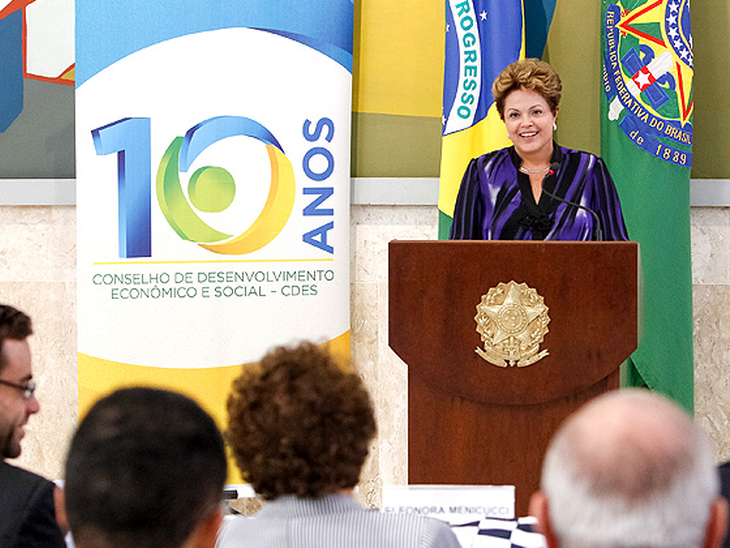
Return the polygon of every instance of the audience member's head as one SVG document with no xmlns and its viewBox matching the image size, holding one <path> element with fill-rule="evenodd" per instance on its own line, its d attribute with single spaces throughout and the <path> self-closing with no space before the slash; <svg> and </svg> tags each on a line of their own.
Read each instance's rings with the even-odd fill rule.
<svg viewBox="0 0 730 548">
<path fill-rule="evenodd" d="M 357 374 L 343 371 L 327 351 L 308 342 L 295 347 L 280 347 L 271 351 L 257 364 L 246 367 L 235 382 L 228 402 L 229 422 L 229 442 L 242 473 L 258 494 L 269 500 L 287 494 L 313 498 L 353 488 L 357 484 L 362 466 L 367 456 L 369 444 L 376 432 L 374 414 L 369 396 Z"/>
<path fill-rule="evenodd" d="M 537 516 L 550 548 L 708 548 L 720 545 L 724 537 L 727 519 L 727 502 L 719 497 L 719 483 L 710 443 L 703 433 L 682 410 L 665 398 L 644 390 L 624 390 L 599 397 L 584 407 L 566 421 L 555 436 L 546 454 L 542 476 L 542 491 L 532 497 L 530 512 Z"/>
<path fill-rule="evenodd" d="M 21 440 L 25 434 L 24 427 L 31 415 L 39 411 L 39 404 L 34 395 L 35 385 L 32 379 L 31 358 L 30 348 L 26 339 L 32 334 L 31 320 L 26 314 L 8 305 L 0 305 L 0 458 L 15 458 L 21 454 Z"/>
<path fill-rule="evenodd" d="M 119 390 L 97 402 L 84 418 L 72 439 L 66 463 L 65 480 L 66 513 L 77 548 L 177 548 L 183 546 L 212 546 L 221 518 L 220 503 L 227 470 L 222 437 L 213 420 L 192 400 L 180 394 L 151 388 L 130 388 Z"/>
</svg>

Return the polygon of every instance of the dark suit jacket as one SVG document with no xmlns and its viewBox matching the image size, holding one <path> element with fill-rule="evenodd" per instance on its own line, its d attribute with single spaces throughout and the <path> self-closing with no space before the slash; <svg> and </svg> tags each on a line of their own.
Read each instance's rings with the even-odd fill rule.
<svg viewBox="0 0 730 548">
<path fill-rule="evenodd" d="M 730 462 L 725 462 L 718 467 L 721 483 L 721 495 L 730 501 Z M 730 548 L 730 533 L 726 538 L 724 543 L 723 548 Z"/>
<path fill-rule="evenodd" d="M 0 461 L 0 548 L 66 548 L 64 537 L 56 521 L 53 494 L 54 487 L 53 483 L 33 473 Z"/>
</svg>

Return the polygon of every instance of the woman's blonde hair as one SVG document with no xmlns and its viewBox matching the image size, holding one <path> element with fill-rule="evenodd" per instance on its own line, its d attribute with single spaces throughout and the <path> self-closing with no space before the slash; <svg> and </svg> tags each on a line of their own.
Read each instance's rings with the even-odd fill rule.
<svg viewBox="0 0 730 548">
<path fill-rule="evenodd" d="M 492 91 L 500 118 L 504 119 L 504 104 L 507 96 L 513 91 L 521 89 L 537 92 L 545 99 L 552 113 L 556 116 L 561 96 L 562 86 L 560 78 L 556 71 L 546 62 L 533 58 L 529 58 L 510 63 L 493 82 Z"/>
</svg>

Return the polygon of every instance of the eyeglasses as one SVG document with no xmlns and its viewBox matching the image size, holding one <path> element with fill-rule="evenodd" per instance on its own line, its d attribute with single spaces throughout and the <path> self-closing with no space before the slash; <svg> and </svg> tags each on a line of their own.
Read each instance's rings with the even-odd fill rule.
<svg viewBox="0 0 730 548">
<path fill-rule="evenodd" d="M 8 386 L 14 388 L 23 392 L 23 397 L 26 401 L 32 398 L 36 389 L 36 385 L 35 381 L 31 380 L 25 385 L 18 384 L 3 380 L 0 380 L 0 384 Z"/>
</svg>

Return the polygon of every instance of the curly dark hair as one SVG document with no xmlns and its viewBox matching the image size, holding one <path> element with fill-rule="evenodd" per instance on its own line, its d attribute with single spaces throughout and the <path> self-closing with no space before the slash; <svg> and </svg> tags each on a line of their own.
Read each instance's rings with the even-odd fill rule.
<svg viewBox="0 0 730 548">
<path fill-rule="evenodd" d="M 492 92 L 499 115 L 504 121 L 504 104 L 507 96 L 513 91 L 520 89 L 537 92 L 545 99 L 553 115 L 557 114 L 562 92 L 562 84 L 559 76 L 550 64 L 535 58 L 529 58 L 513 62 L 504 69 L 495 80 L 492 87 Z"/>
<path fill-rule="evenodd" d="M 367 456 L 369 444 L 377 431 L 371 400 L 359 376 L 340 368 L 328 351 L 307 342 L 294 347 L 278 347 L 266 354 L 258 364 L 244 366 L 242 373 L 234 382 L 228 401 L 229 426 L 227 436 L 239 468 L 258 494 L 268 500 L 287 494 L 315 498 L 353 487 L 357 484 L 362 466 Z"/>
</svg>

